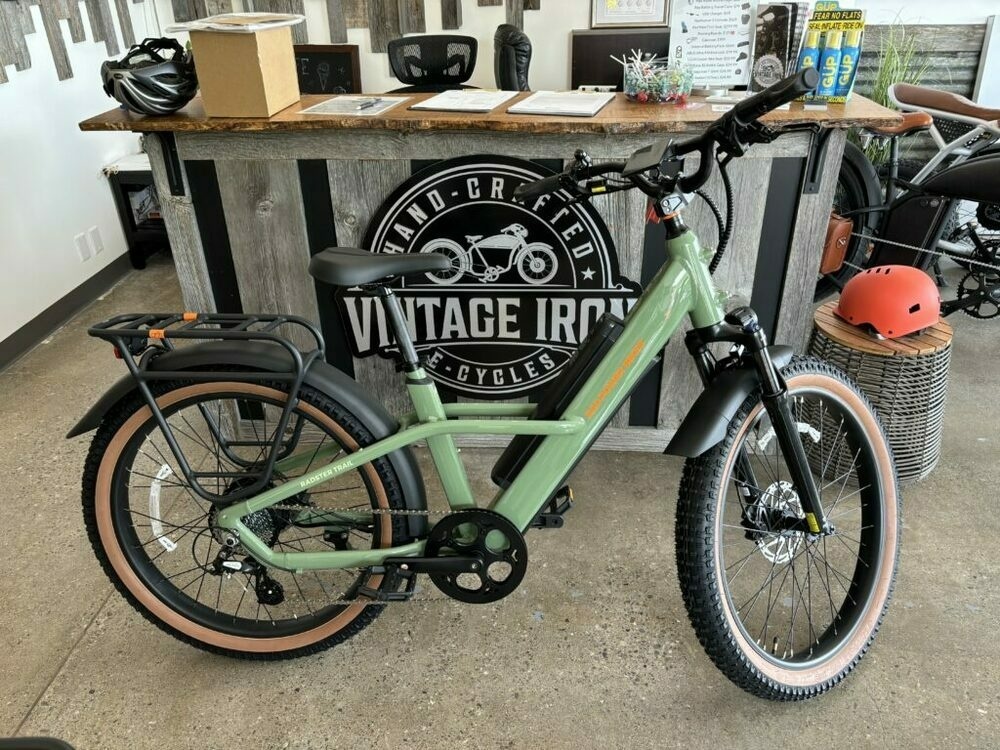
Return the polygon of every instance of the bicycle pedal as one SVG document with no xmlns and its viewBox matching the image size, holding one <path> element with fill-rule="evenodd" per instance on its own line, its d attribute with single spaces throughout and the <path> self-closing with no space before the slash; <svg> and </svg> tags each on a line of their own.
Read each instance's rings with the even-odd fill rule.
<svg viewBox="0 0 1000 750">
<path fill-rule="evenodd" d="M 392 580 L 388 591 L 364 585 L 359 586 L 356 591 L 357 594 L 377 602 L 401 602 L 410 600 L 415 592 L 416 576 L 413 572 L 401 570 L 397 565 L 387 565 L 383 566 L 371 566 L 367 569 L 372 573 L 379 574 L 390 577 Z M 400 584 L 406 582 L 405 590 L 399 591 L 395 590 Z"/>
<path fill-rule="evenodd" d="M 561 528 L 564 524 L 564 514 L 573 507 L 574 496 L 572 490 L 569 486 L 563 486 L 530 524 L 530 528 Z"/>
</svg>

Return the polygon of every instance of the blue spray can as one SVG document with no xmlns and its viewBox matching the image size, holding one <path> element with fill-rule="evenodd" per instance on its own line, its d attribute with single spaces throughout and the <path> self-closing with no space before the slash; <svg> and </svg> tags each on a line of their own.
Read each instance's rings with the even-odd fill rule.
<svg viewBox="0 0 1000 750">
<path fill-rule="evenodd" d="M 813 30 L 807 32 L 799 57 L 797 70 L 802 70 L 809 67 L 817 68 L 819 57 L 819 31 Z"/>
<path fill-rule="evenodd" d="M 815 92 L 818 97 L 830 97 L 835 95 L 839 76 L 842 53 L 841 45 L 843 36 L 843 32 L 839 30 L 827 31 L 824 47 L 820 58 L 821 62 L 819 66 L 820 82 Z"/>
<path fill-rule="evenodd" d="M 849 94 L 857 66 L 860 52 L 861 30 L 852 30 L 847 32 L 846 37 L 842 51 L 837 85 L 834 95 L 845 97 Z"/>
</svg>

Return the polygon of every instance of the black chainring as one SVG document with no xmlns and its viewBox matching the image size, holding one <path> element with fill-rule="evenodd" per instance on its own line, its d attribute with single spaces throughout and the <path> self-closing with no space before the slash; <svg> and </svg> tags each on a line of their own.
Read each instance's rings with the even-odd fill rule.
<svg viewBox="0 0 1000 750">
<path fill-rule="evenodd" d="M 455 573 L 430 573 L 430 578 L 443 593 L 457 600 L 468 603 L 489 603 L 504 598 L 514 591 L 523 579 L 527 569 L 528 555 L 523 535 L 507 518 L 493 511 L 482 509 L 459 510 L 446 516 L 433 526 L 427 540 L 424 553 L 427 557 L 443 557 L 451 555 L 479 557 L 483 563 L 477 572 Z"/>
<path fill-rule="evenodd" d="M 992 319 L 1000 315 L 1000 274 L 994 272 L 982 273 L 970 272 L 963 277 L 958 286 L 957 293 L 959 302 L 966 297 L 979 294 L 985 290 L 985 295 L 975 304 L 971 303 L 962 309 L 966 314 L 974 318 L 983 320 Z"/>
</svg>

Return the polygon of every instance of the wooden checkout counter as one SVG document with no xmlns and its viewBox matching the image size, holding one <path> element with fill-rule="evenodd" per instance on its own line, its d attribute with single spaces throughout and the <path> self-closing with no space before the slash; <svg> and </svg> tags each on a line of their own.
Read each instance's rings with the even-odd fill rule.
<svg viewBox="0 0 1000 750">
<path fill-rule="evenodd" d="M 144 134 L 186 308 L 203 311 L 295 313 L 321 323 L 328 345 L 328 360 L 357 377 L 398 413 L 409 409 L 391 361 L 378 356 L 354 357 L 346 341 L 344 314 L 331 289 L 316 284 L 306 271 L 310 255 L 332 245 L 361 245 L 370 221 L 388 195 L 433 161 L 485 154 L 541 161 L 552 170 L 582 148 L 595 160 L 624 158 L 655 139 L 697 133 L 721 114 L 706 102 L 693 108 L 629 103 L 621 93 L 593 118 L 506 114 L 513 99 L 490 114 L 412 111 L 407 107 L 428 94 L 419 94 L 377 117 L 303 115 L 300 111 L 324 99 L 311 95 L 269 119 L 206 118 L 197 99 L 175 115 L 156 118 L 134 116 L 119 108 L 80 123 L 84 131 L 132 131 Z M 798 132 L 754 148 L 728 166 L 735 193 L 735 227 L 729 251 L 716 276 L 720 286 L 754 305 L 775 341 L 803 347 L 811 324 L 813 288 L 848 127 L 893 124 L 898 116 L 859 95 L 846 104 L 806 111 L 799 102 L 764 119 L 774 127 L 814 122 L 819 132 Z M 616 417 L 596 447 L 661 450 L 701 388 L 678 335 L 668 346 L 660 370 L 650 374 Z M 592 201 L 610 231 L 621 277 L 641 284 L 650 278 L 662 261 L 662 229 L 646 223 L 646 198 L 637 190 Z M 685 216 L 707 244 L 716 242 L 716 224 L 703 201 L 695 199 Z M 440 286 L 440 294 L 490 293 L 489 284 L 467 278 L 471 285 Z M 717 175 L 705 188 L 725 210 L 722 186 Z M 492 374 L 499 380 L 519 377 L 511 370 Z M 480 234 L 498 233 L 502 227 L 486 227 Z"/>
</svg>

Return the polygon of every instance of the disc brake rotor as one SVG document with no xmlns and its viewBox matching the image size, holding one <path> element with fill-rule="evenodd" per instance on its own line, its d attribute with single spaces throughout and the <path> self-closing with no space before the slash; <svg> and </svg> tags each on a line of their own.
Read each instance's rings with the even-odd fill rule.
<svg viewBox="0 0 1000 750">
<path fill-rule="evenodd" d="M 788 515 L 798 518 L 805 518 L 800 502 L 791 482 L 779 480 L 768 487 L 757 502 L 747 508 L 747 519 L 760 529 L 761 533 L 755 533 L 756 545 L 763 556 L 770 562 L 778 565 L 787 563 L 793 559 L 803 543 L 803 535 L 798 532 L 770 532 L 775 520 Z"/>
</svg>

